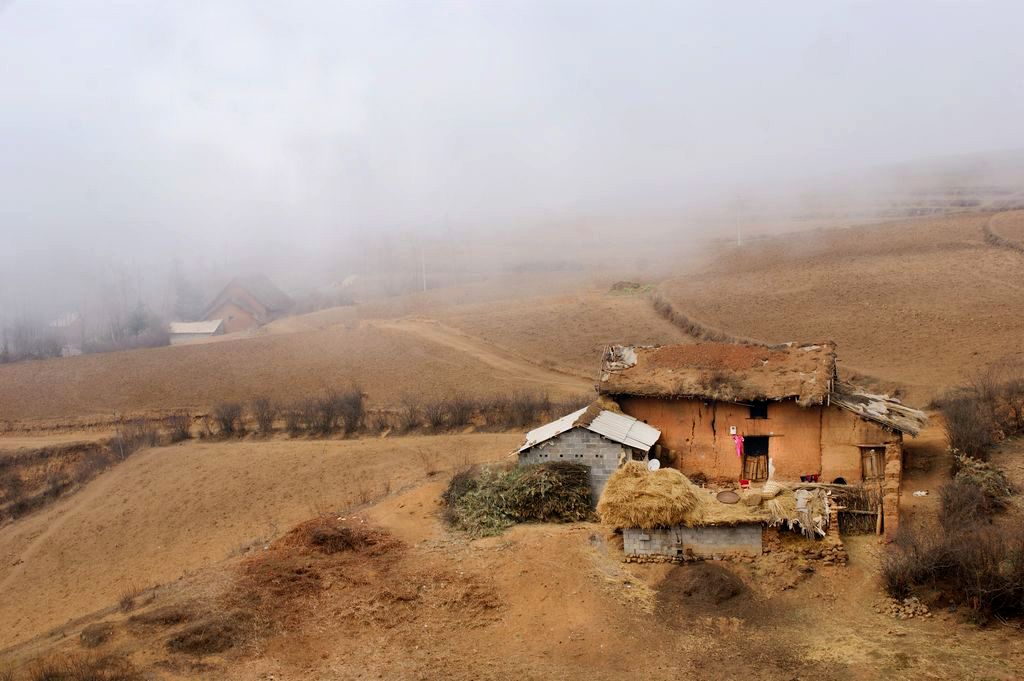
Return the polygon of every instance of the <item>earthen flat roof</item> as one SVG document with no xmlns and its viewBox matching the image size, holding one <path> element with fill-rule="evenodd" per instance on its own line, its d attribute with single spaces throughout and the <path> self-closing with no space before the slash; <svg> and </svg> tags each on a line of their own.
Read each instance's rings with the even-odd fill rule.
<svg viewBox="0 0 1024 681">
<path fill-rule="evenodd" d="M 836 355 L 834 342 L 828 341 L 814 344 L 790 344 L 773 347 L 724 343 L 706 343 L 648 347 L 614 346 L 605 352 L 599 389 L 601 394 L 668 397 L 686 397 L 738 402 L 795 399 L 803 405 L 823 404 L 827 401 L 835 377 Z"/>
</svg>

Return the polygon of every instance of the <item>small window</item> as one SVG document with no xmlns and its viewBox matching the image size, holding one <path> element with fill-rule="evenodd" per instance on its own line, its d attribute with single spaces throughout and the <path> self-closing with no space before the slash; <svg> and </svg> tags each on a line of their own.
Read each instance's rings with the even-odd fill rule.
<svg viewBox="0 0 1024 681">
<path fill-rule="evenodd" d="M 749 404 L 749 419 L 768 419 L 768 401 L 760 401 Z"/>
</svg>

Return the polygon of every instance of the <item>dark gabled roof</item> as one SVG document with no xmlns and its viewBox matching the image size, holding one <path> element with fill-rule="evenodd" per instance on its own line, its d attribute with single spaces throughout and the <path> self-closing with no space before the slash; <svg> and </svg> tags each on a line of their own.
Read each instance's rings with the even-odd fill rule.
<svg viewBox="0 0 1024 681">
<path fill-rule="evenodd" d="M 605 351 L 599 388 L 601 394 L 668 397 L 683 397 L 730 401 L 749 401 L 795 399 L 804 406 L 823 404 L 827 401 L 835 375 L 835 344 L 830 341 L 816 344 L 791 344 L 770 347 L 727 343 L 702 343 L 647 347 L 614 346 Z"/>
<path fill-rule="evenodd" d="M 211 303 L 204 314 L 204 318 L 208 316 L 218 307 L 228 301 L 240 302 L 227 294 L 234 286 L 245 290 L 270 312 L 280 312 L 286 310 L 292 306 L 292 300 L 284 293 L 265 275 L 251 275 L 234 278 L 221 290 Z"/>
</svg>

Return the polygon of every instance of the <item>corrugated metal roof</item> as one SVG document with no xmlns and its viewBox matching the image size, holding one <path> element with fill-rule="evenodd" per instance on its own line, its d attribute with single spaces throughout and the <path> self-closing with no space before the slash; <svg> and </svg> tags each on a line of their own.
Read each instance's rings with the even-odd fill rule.
<svg viewBox="0 0 1024 681">
<path fill-rule="evenodd" d="M 222 319 L 193 322 L 172 322 L 168 325 L 170 334 L 213 334 L 217 332 L 223 323 Z"/>
<path fill-rule="evenodd" d="M 578 422 L 588 409 L 584 408 L 528 432 L 525 443 L 518 451 L 522 451 L 553 438 L 576 427 L 582 427 L 614 441 L 645 452 L 649 450 L 662 434 L 657 429 L 630 416 L 624 414 L 603 410 L 587 425 Z"/>
<path fill-rule="evenodd" d="M 661 434 L 659 430 L 633 417 L 620 413 L 604 410 L 592 421 L 588 428 L 592 431 L 615 441 L 646 452 L 657 442 Z"/>
</svg>

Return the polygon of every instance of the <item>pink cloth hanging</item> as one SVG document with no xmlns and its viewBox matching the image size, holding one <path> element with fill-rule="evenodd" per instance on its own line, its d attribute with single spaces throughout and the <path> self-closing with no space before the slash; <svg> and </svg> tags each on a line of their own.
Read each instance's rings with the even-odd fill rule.
<svg viewBox="0 0 1024 681">
<path fill-rule="evenodd" d="M 741 434 L 737 434 L 732 436 L 736 449 L 736 454 L 738 458 L 742 458 L 743 454 L 743 446 L 744 438 Z"/>
</svg>

